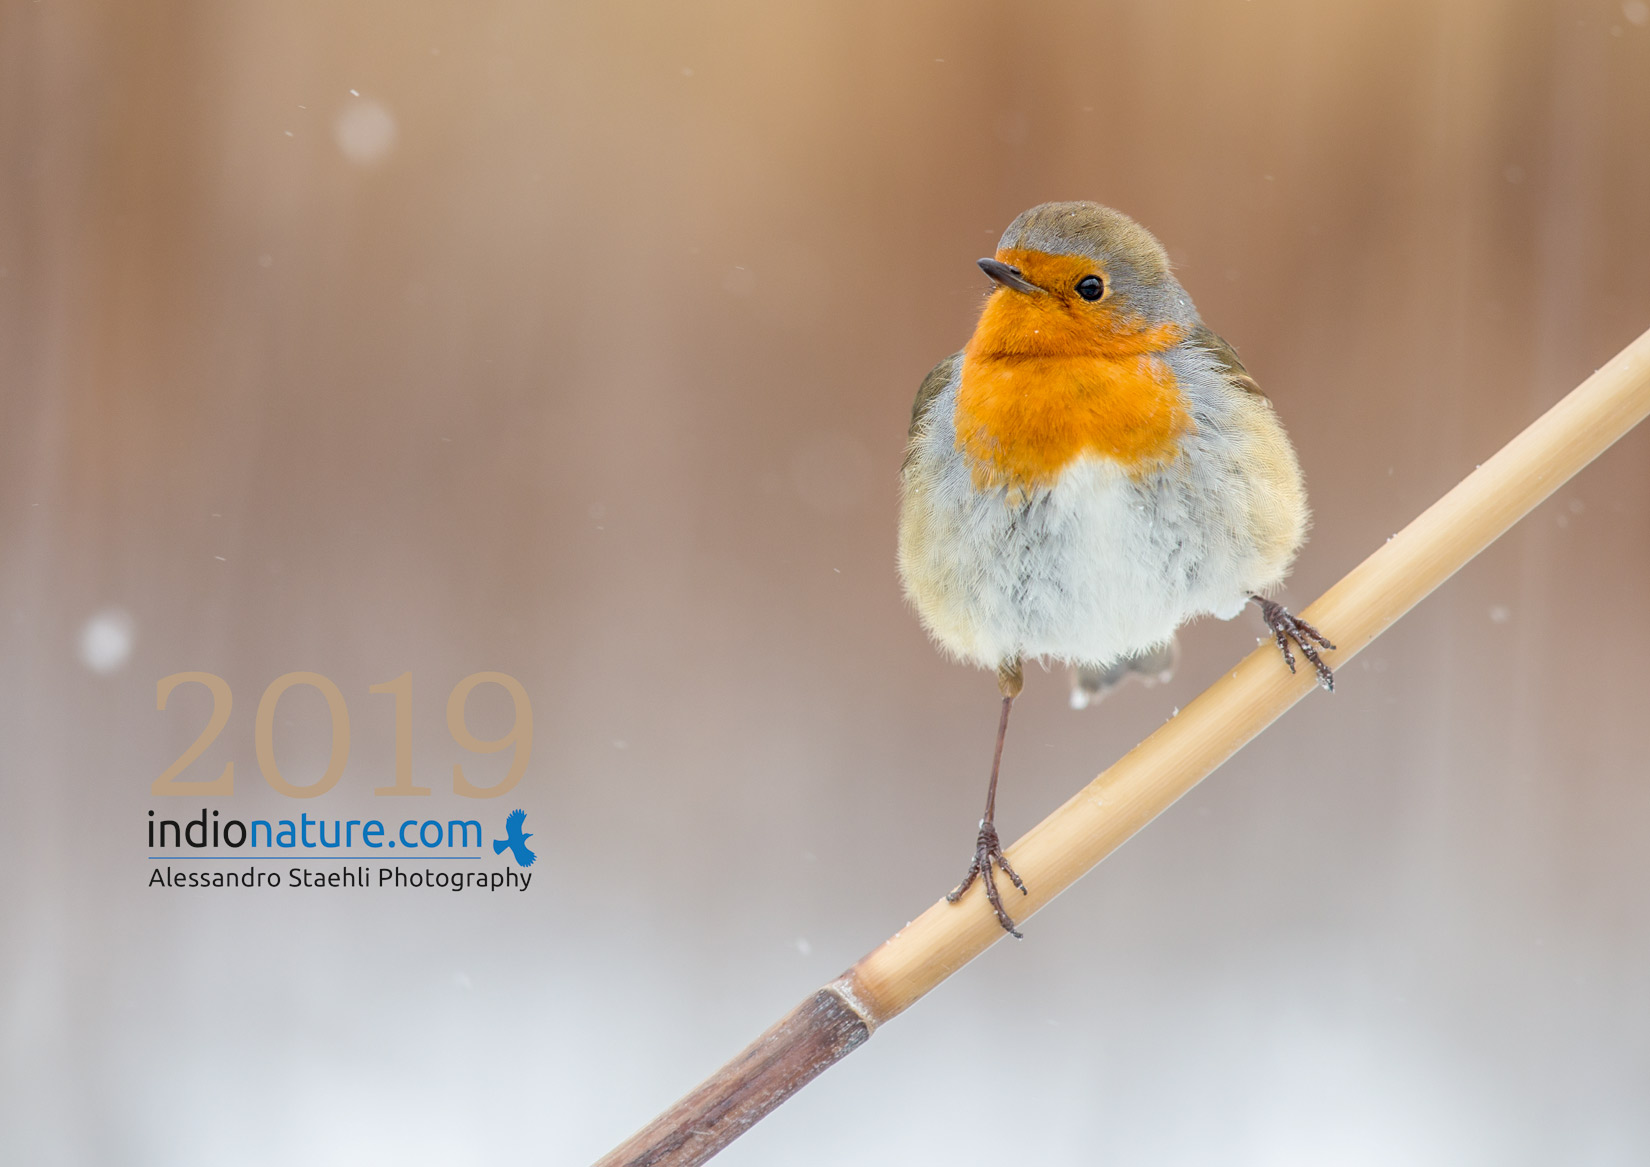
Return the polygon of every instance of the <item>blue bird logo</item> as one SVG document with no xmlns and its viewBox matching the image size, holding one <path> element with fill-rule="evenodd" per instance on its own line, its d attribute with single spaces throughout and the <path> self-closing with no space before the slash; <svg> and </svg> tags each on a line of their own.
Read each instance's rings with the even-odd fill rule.
<svg viewBox="0 0 1650 1167">
<path fill-rule="evenodd" d="M 526 840 L 533 835 L 522 830 L 526 811 L 517 808 L 508 815 L 506 822 L 507 839 L 493 841 L 494 854 L 502 854 L 507 847 L 511 850 L 518 865 L 524 868 L 532 865 L 536 857 L 535 853 L 526 846 Z"/>
</svg>

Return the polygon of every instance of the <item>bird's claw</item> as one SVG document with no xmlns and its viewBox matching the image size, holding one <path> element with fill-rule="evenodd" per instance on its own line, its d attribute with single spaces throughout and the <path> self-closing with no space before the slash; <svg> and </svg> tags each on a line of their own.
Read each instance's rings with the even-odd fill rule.
<svg viewBox="0 0 1650 1167">
<path fill-rule="evenodd" d="M 1334 691 L 1334 676 L 1332 671 L 1322 660 L 1315 645 L 1333 651 L 1336 647 L 1314 627 L 1292 614 L 1280 604 L 1255 595 L 1252 599 L 1259 605 L 1264 620 L 1273 633 L 1284 660 L 1291 673 L 1297 670 L 1289 642 L 1293 639 L 1309 662 L 1314 666 L 1320 685 L 1327 691 Z"/>
<path fill-rule="evenodd" d="M 999 866 L 1022 894 L 1028 894 L 1025 885 L 1009 863 L 1004 853 L 994 824 L 988 820 L 981 823 L 974 857 L 962 882 L 946 896 L 947 901 L 954 903 L 963 895 L 978 877 L 982 878 L 987 898 L 1002 928 L 1017 939 L 1023 938 L 1004 908 L 994 879 L 993 866 Z"/>
</svg>

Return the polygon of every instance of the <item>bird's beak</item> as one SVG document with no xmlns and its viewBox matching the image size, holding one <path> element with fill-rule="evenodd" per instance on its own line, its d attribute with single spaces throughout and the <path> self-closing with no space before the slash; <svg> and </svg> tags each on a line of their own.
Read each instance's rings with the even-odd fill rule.
<svg viewBox="0 0 1650 1167">
<path fill-rule="evenodd" d="M 1044 289 L 1024 279 L 1022 273 L 1019 269 L 992 258 L 982 258 L 977 261 L 979 267 L 995 282 L 1005 287 L 1024 293 L 1042 293 Z"/>
</svg>

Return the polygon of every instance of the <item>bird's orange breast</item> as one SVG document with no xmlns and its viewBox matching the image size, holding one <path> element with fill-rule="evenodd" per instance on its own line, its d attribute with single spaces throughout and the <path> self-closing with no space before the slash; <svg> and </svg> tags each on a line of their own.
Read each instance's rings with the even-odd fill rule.
<svg viewBox="0 0 1650 1167">
<path fill-rule="evenodd" d="M 992 294 L 965 352 L 954 418 L 958 446 L 971 460 L 975 485 L 981 489 L 1006 487 L 1021 493 L 1052 485 L 1067 465 L 1087 453 L 1113 460 L 1129 473 L 1143 473 L 1172 460 L 1192 423 L 1173 373 L 1162 354 L 1185 337 L 1184 329 L 1174 324 L 1153 325 L 1119 314 L 1112 305 L 1084 303 L 1068 291 L 1094 263 L 1084 257 L 1005 249 L 997 256 L 1049 291 L 1035 295 L 1002 288 Z"/>
</svg>

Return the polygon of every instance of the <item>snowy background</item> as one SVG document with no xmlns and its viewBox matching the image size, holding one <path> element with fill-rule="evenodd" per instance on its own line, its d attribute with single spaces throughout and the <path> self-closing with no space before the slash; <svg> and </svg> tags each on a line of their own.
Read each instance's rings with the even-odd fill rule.
<svg viewBox="0 0 1650 1167">
<path fill-rule="evenodd" d="M 901 602 L 893 566 L 896 478 L 912 394 L 928 368 L 963 343 L 988 283 L 974 267 L 1016 212 L 1045 199 L 1094 198 L 1131 212 L 1163 239 L 1188 290 L 1274 399 L 1302 455 L 1317 522 L 1286 599 L 1304 605 L 1650 323 L 1650 8 L 1612 2 L 801 3 L 10 3 L 0 10 L 0 1044 L 0 1159 L 29 1164 L 587 1164 L 953 885 L 970 850 L 998 709 L 992 679 L 942 661 Z M 1650 428 L 1619 444 L 1301 706 L 1082 883 L 733 1145 L 720 1164 L 1641 1164 L 1650 1161 L 1650 613 Z M 414 772 L 440 811 L 505 812 L 446 792 L 456 752 L 442 716 L 450 687 L 480 669 L 519 677 L 535 709 L 533 764 L 514 797 L 537 832 L 536 885 L 525 895 L 163 892 L 146 888 L 149 784 L 197 735 L 209 705 L 196 685 L 155 711 L 156 680 L 184 669 L 221 674 L 236 695 L 232 721 L 187 778 L 237 765 L 236 815 L 380 815 L 393 765 L 390 701 L 366 689 L 412 671 Z M 1188 629 L 1177 679 L 1073 714 L 1061 675 L 1033 671 L 1008 741 L 998 823 L 1014 838 L 1216 677 L 1263 631 L 1254 616 Z M 251 741 L 259 694 L 293 669 L 328 675 L 350 702 L 353 749 L 339 788 L 301 809 L 260 781 Z M 276 728 L 285 772 L 317 775 L 329 751 L 324 702 L 294 690 Z M 498 690 L 472 699 L 471 725 L 487 738 L 511 722 Z"/>
</svg>

